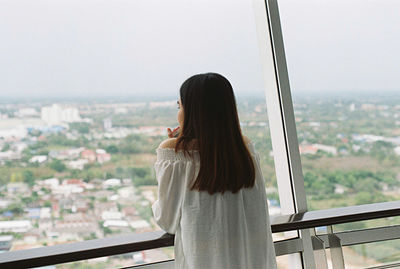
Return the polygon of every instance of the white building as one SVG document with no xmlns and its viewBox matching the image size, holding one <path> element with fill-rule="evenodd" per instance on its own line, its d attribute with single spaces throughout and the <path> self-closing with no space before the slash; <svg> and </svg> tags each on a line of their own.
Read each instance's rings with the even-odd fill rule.
<svg viewBox="0 0 400 269">
<path fill-rule="evenodd" d="M 150 227 L 150 225 L 147 221 L 143 220 L 135 220 L 130 222 L 130 226 L 135 229 L 139 229 L 148 228 Z"/>
<path fill-rule="evenodd" d="M 321 144 L 313 144 L 313 146 L 319 150 L 329 153 L 334 154 L 332 155 L 337 155 L 337 151 L 336 147 L 332 146 L 325 145 Z"/>
<path fill-rule="evenodd" d="M 73 193 L 82 193 L 84 190 L 84 188 L 80 187 L 81 186 L 70 184 L 72 185 L 60 185 L 53 188 L 52 187 L 52 192 L 54 195 L 59 194 L 59 195 L 68 196 L 72 194 Z"/>
<path fill-rule="evenodd" d="M 8 151 L 2 152 L 0 152 L 0 160 L 18 160 L 22 158 L 21 154 L 20 152 L 16 152 L 9 150 Z"/>
<path fill-rule="evenodd" d="M 50 188 L 54 188 L 58 186 L 59 186 L 60 182 L 58 178 L 48 178 L 50 179 L 46 179 L 42 181 L 42 184 L 49 186 Z"/>
<path fill-rule="evenodd" d="M 82 121 L 78 109 L 73 107 L 68 107 L 64 108 L 57 104 L 53 104 L 52 106 L 44 107 L 42 107 L 41 112 L 41 119 L 47 123 L 49 125 L 58 125 L 64 123 L 78 122 Z"/>
<path fill-rule="evenodd" d="M 110 118 L 105 118 L 103 121 L 103 126 L 105 130 L 109 130 L 112 129 L 112 119 Z"/>
<path fill-rule="evenodd" d="M 11 248 L 13 239 L 14 239 L 12 235 L 6 235 L 4 236 L 0 236 L 0 252 L 5 251 L 9 251 Z"/>
<path fill-rule="evenodd" d="M 117 211 L 103 211 L 102 214 L 102 219 L 105 220 L 118 220 L 122 219 L 122 213 Z"/>
<path fill-rule="evenodd" d="M 16 114 L 20 117 L 34 117 L 39 115 L 38 111 L 35 110 L 37 109 L 26 107 L 28 108 L 20 108 Z"/>
<path fill-rule="evenodd" d="M 25 233 L 31 229 L 32 227 L 31 222 L 28 220 L 15 220 L 11 221 L 0 221 L 0 233 L 14 232 L 15 233 Z"/>
<path fill-rule="evenodd" d="M 25 138 L 28 134 L 27 128 L 21 125 L 20 126 L 11 128 L 4 129 L 0 129 L 0 137 L 7 138 L 12 138 L 10 137 L 19 138 Z"/>
<path fill-rule="evenodd" d="M 125 187 L 118 190 L 119 197 L 120 195 L 121 197 L 122 198 L 131 198 L 134 194 L 135 191 L 133 187 Z"/>
<path fill-rule="evenodd" d="M 31 163 L 45 163 L 43 162 L 47 161 L 47 156 L 45 155 L 36 155 L 32 157 L 29 161 Z"/>
<path fill-rule="evenodd" d="M 51 217 L 51 208 L 49 207 L 42 207 L 40 210 L 40 219 L 50 219 Z"/>
<path fill-rule="evenodd" d="M 83 170 L 86 163 L 87 165 L 88 161 L 87 159 L 79 159 L 77 160 L 67 162 L 67 167 L 71 169 Z"/>
<path fill-rule="evenodd" d="M 108 188 L 117 187 L 121 186 L 121 181 L 122 180 L 118 179 L 112 178 L 114 179 L 108 179 L 103 182 L 103 188 Z"/>
<path fill-rule="evenodd" d="M 129 225 L 127 221 L 123 220 L 107 220 L 103 223 L 103 227 L 113 227 L 118 228 L 129 227 Z"/>
</svg>

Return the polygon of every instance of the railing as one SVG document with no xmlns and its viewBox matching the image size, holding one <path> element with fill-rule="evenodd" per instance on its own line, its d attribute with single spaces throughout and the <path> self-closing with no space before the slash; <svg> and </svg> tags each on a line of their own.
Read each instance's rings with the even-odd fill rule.
<svg viewBox="0 0 400 269">
<path fill-rule="evenodd" d="M 145 250 L 173 246 L 174 242 L 174 236 L 160 231 L 155 232 L 118 236 L 59 245 L 26 250 L 12 251 L 0 254 L 0 268 L 29 268 L 77 261 Z M 400 201 L 389 202 L 306 212 L 291 215 L 271 217 L 271 227 L 273 233 L 305 229 L 338 224 L 382 218 L 400 216 Z M 388 240 L 400 238 L 400 225 L 394 226 L 336 233 L 329 229 L 326 235 L 313 235 L 313 245 L 316 255 L 325 255 L 320 251 L 330 248 L 337 250 L 343 246 Z M 288 254 L 302 252 L 301 237 L 274 242 L 277 256 Z M 332 260 L 343 258 L 338 251 L 331 252 Z M 318 268 L 327 268 L 324 263 L 318 265 Z M 345 268 L 337 264 L 333 268 Z"/>
</svg>

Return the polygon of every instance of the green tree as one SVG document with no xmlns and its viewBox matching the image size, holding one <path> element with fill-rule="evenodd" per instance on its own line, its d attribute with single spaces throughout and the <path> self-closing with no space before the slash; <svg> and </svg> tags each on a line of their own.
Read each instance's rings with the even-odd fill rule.
<svg viewBox="0 0 400 269">
<path fill-rule="evenodd" d="M 66 168 L 65 164 L 59 160 L 55 160 L 51 162 L 49 166 L 50 166 L 50 168 L 58 172 L 61 172 L 65 170 Z"/>
<path fill-rule="evenodd" d="M 128 169 L 130 176 L 134 178 L 134 177 L 138 177 L 143 178 L 148 175 L 150 174 L 150 172 L 149 168 L 139 167 L 130 167 Z"/>
<path fill-rule="evenodd" d="M 9 143 L 5 143 L 2 149 L 0 150 L 3 151 L 8 151 L 11 147 Z"/>
<path fill-rule="evenodd" d="M 119 149 L 116 145 L 112 144 L 108 146 L 104 149 L 109 153 L 114 154 L 119 152 Z"/>
<path fill-rule="evenodd" d="M 82 134 L 85 134 L 89 133 L 90 129 L 90 124 L 85 122 L 76 122 L 74 123 L 70 123 L 69 126 L 71 130 L 75 130 Z"/>
<path fill-rule="evenodd" d="M 143 178 L 138 177 L 133 179 L 133 184 L 138 187 L 139 186 L 153 185 L 157 185 L 158 182 L 157 182 L 156 178 L 149 176 L 147 176 Z"/>
<path fill-rule="evenodd" d="M 9 205 L 6 210 L 6 211 L 10 211 L 15 214 L 18 215 L 22 214 L 24 211 L 23 207 L 21 207 L 23 206 L 17 203 L 12 203 L 14 204 Z"/>
<path fill-rule="evenodd" d="M 24 170 L 22 173 L 23 181 L 29 185 L 31 188 L 34 185 L 35 181 L 34 175 L 32 171 L 30 170 Z"/>
</svg>

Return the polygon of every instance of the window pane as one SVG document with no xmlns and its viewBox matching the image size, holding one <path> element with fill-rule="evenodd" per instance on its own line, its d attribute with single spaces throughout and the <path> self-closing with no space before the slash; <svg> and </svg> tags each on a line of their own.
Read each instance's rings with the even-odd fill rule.
<svg viewBox="0 0 400 269">
<path fill-rule="evenodd" d="M 397 73 L 400 56 L 398 50 L 400 35 L 398 31 L 400 4 L 395 1 L 376 1 L 346 0 L 325 1 L 309 0 L 303 1 L 279 0 L 280 14 L 297 130 L 305 185 L 309 210 L 332 208 L 396 200 L 400 199 L 399 165 L 400 161 L 399 105 L 400 97 L 399 89 L 400 83 Z M 346 265 L 358 268 L 398 259 L 395 254 L 396 246 L 394 241 L 344 248 Z M 352 223 L 335 226 L 335 230 L 349 230 L 394 225 L 396 220 L 391 218 Z"/>
<path fill-rule="evenodd" d="M 344 247 L 343 250 L 344 258 L 346 265 L 351 265 L 355 268 L 364 268 L 375 265 L 375 266 L 387 264 L 387 267 L 382 266 L 382 268 L 398 268 L 400 260 L 399 251 L 400 253 L 400 240 L 392 240 L 388 241 L 373 243 L 352 246 L 350 247 Z M 391 263 L 397 263 L 391 267 L 388 265 Z"/>
<path fill-rule="evenodd" d="M 288 0 L 280 0 L 279 4 L 290 80 L 293 97 L 297 129 L 308 203 L 311 210 L 396 200 L 400 199 L 399 162 L 400 135 L 398 125 L 400 93 L 396 91 L 400 84 L 399 77 L 395 75 L 400 57 L 398 50 L 400 35 L 396 27 L 400 21 L 397 15 L 400 9 L 400 5 L 392 1 L 320 1 L 310 0 L 299 2 Z"/>
<path fill-rule="evenodd" d="M 262 169 L 266 179 L 271 214 L 280 214 L 262 82 L 251 2 L 211 1 L 134 1 L 116 0 L 54 1 L 4 0 L 0 5 L 0 31 L 2 38 L 0 49 L 2 81 L 0 87 L 0 217 L 3 250 L 16 250 L 92 239 L 126 233 L 141 233 L 159 229 L 152 218 L 151 205 L 157 198 L 157 184 L 154 173 L 155 149 L 167 136 L 166 127 L 176 127 L 176 102 L 180 85 L 192 74 L 213 71 L 223 74 L 232 82 L 236 94 L 241 123 L 245 134 L 253 141 L 260 155 Z"/>
</svg>

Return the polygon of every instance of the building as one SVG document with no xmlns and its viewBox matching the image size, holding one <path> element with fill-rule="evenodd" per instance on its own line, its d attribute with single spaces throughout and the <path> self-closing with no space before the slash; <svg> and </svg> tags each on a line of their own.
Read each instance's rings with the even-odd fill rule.
<svg viewBox="0 0 400 269">
<path fill-rule="evenodd" d="M 47 162 L 47 155 L 36 155 L 32 157 L 29 161 L 31 163 L 38 163 L 40 164 L 45 162 L 46 160 Z"/>
<path fill-rule="evenodd" d="M 12 245 L 12 243 L 13 239 L 14 239 L 12 235 L 7 235 L 3 236 L 0 236 L 0 253 L 5 251 L 9 251 Z"/>
<path fill-rule="evenodd" d="M 111 129 L 112 129 L 112 119 L 110 118 L 105 118 L 103 121 L 103 128 L 107 131 Z"/>
<path fill-rule="evenodd" d="M 49 125 L 59 125 L 65 123 L 78 122 L 82 121 L 82 120 L 79 114 L 79 110 L 77 108 L 71 107 L 63 107 L 57 104 L 53 104 L 52 106 L 48 106 L 44 107 L 41 108 L 41 119 Z"/>
<path fill-rule="evenodd" d="M 107 189 L 108 188 L 117 187 L 121 186 L 121 179 L 111 178 L 113 179 L 108 179 L 103 182 L 103 188 Z"/>
<path fill-rule="evenodd" d="M 63 12 L 48 12 L 52 7 L 31 5 L 27 6 L 28 12 L 41 19 L 32 21 L 31 16 L 14 16 L 12 2 L 2 6 L 6 28 L 1 39 L 7 49 L 5 70 L 11 77 L 15 66 L 30 67 L 32 58 L 47 64 L 46 54 L 30 55 L 31 47 L 25 41 L 41 35 L 47 43 L 53 34 L 37 20 L 58 30 L 53 45 L 69 39 L 76 29 L 92 30 L 83 40 L 83 47 L 76 48 L 78 52 L 95 47 L 95 51 L 81 57 L 82 53 L 52 54 L 49 77 L 59 71 L 59 59 L 67 58 L 67 63 L 73 63 L 72 73 L 89 70 L 89 75 L 102 73 L 93 68 L 87 68 L 87 64 L 99 65 L 100 71 L 108 71 L 103 59 L 113 59 L 108 76 L 92 86 L 101 88 L 110 86 L 110 95 L 117 97 L 114 89 L 131 87 L 119 77 L 127 73 L 131 83 L 135 68 L 124 69 L 113 65 L 122 59 L 103 52 L 100 61 L 98 55 L 105 48 L 120 52 L 129 60 L 150 60 L 135 77 L 141 79 L 142 71 L 151 71 L 142 81 L 150 83 L 156 82 L 166 89 L 176 87 L 166 79 L 153 72 L 162 69 L 177 74 L 190 69 L 187 62 L 206 65 L 229 70 L 237 89 L 258 87 L 266 96 L 256 97 L 265 99 L 268 107 L 268 130 L 256 129 L 258 123 L 266 123 L 255 119 L 254 106 L 249 104 L 250 116 L 243 128 L 253 127 L 258 143 L 257 147 L 266 151 L 258 157 L 269 164 L 262 167 L 267 173 L 266 182 L 278 187 L 279 199 L 275 193 L 267 193 L 279 201 L 279 207 L 269 199 L 270 213 L 284 215 L 271 219 L 274 232 L 276 253 L 285 263 L 278 268 L 303 269 L 349 268 L 397 268 L 400 262 L 381 264 L 399 258 L 400 247 L 394 247 L 400 238 L 400 227 L 393 218 L 400 215 L 400 201 L 369 204 L 380 199 L 391 183 L 397 185 L 394 174 L 399 172 L 398 160 L 389 145 L 381 163 L 374 162 L 364 149 L 372 146 L 351 139 L 343 145 L 344 141 L 334 137 L 337 132 L 353 132 L 353 126 L 362 125 L 365 132 L 376 128 L 376 135 L 387 135 L 386 126 L 396 124 L 400 112 L 394 110 L 398 100 L 389 99 L 391 105 L 386 109 L 373 99 L 366 100 L 357 95 L 350 101 L 342 99 L 347 92 L 355 89 L 379 95 L 386 89 L 399 89 L 398 55 L 400 15 L 399 1 L 298 1 L 260 0 L 210 4 L 208 0 L 193 4 L 158 3 L 142 9 L 149 1 L 143 1 L 136 17 L 132 6 L 123 1 L 102 7 L 112 12 L 114 20 L 106 20 L 96 12 L 75 12 L 88 9 L 83 1 L 68 2 L 68 8 L 61 8 Z M 135 263 L 149 262 L 144 249 L 173 246 L 173 237 L 160 231 L 147 234 L 112 235 L 95 241 L 74 243 L 69 240 L 82 241 L 99 228 L 106 233 L 104 228 L 126 228 L 125 219 L 111 219 L 106 223 L 89 220 L 94 224 L 86 227 L 79 221 L 90 215 L 70 214 L 69 210 L 78 211 L 76 204 L 83 194 L 71 193 L 68 197 L 52 196 L 60 200 L 63 219 L 58 231 L 45 233 L 65 240 L 71 244 L 0 256 L 0 268 L 19 268 L 16 264 L 24 262 L 36 268 L 39 262 L 49 265 L 69 262 L 135 250 L 135 254 L 129 254 Z M 312 111 L 307 105 L 296 106 L 302 118 L 295 118 L 292 97 L 298 89 L 322 92 L 329 89 L 338 96 L 329 108 L 325 97 L 315 100 L 319 110 Z M 303 158 L 303 164 L 299 154 L 298 137 L 310 144 L 301 153 L 316 154 L 322 151 L 336 156 L 335 144 L 340 149 L 349 149 L 353 142 L 363 146 L 359 153 L 362 158 L 339 156 L 332 158 Z M 107 199 L 115 196 L 117 184 L 109 184 L 101 194 L 90 196 L 93 207 L 100 209 Z M 98 121 L 126 105 L 108 104 L 94 104 L 94 110 L 100 109 Z M 319 176 L 321 180 L 311 195 L 308 188 L 312 180 L 305 182 L 303 171 L 316 173 L 327 167 Z M 376 227 L 349 229 L 349 221 L 371 223 L 378 215 L 382 218 Z M 377 187 L 378 199 L 369 199 L 372 193 L 368 191 L 376 175 L 383 181 L 391 182 Z M 140 215 L 151 206 L 142 197 L 152 200 L 151 195 L 141 194 L 136 206 Z M 18 48 L 14 55 L 22 54 L 27 62 L 26 66 L 14 61 L 8 67 L 7 59 L 14 59 L 12 47 Z M 128 131 L 112 131 L 106 134 L 97 133 L 95 137 L 123 137 Z M 349 193 L 335 182 L 351 187 L 358 175 L 364 181 Z M 143 268 L 174 268 L 174 261 L 147 265 Z M 108 39 L 106 46 L 91 46 L 99 39 L 91 39 L 97 34 Z M 157 129 L 137 129 L 145 135 L 165 135 Z M 351 116 L 359 115 L 362 120 L 351 126 L 343 126 Z M 65 92 L 79 81 L 58 81 Z M 166 111 L 170 104 L 154 102 L 147 106 L 152 109 L 162 106 Z M 388 119 L 377 128 L 372 121 L 381 115 Z M 244 60 L 255 59 L 262 69 L 249 67 Z M 206 249 L 210 247 L 205 237 L 203 242 L 190 242 Z M 113 74 L 118 80 L 115 85 L 106 83 Z M 355 103 L 358 111 L 349 112 L 348 104 Z M 124 199 L 117 199 L 113 204 L 119 210 Z M 129 20 L 137 17 L 147 19 L 136 24 Z M 72 32 L 64 19 L 73 18 Z M 252 253 L 245 248 L 239 251 L 249 257 Z M 28 82 L 34 86 L 42 80 L 36 78 Z M 399 189 L 390 194 L 399 201 Z M 123 264 L 116 266 L 107 263 L 107 268 L 131 266 Z M 7 199 L 20 196 L 3 192 Z M 355 197 L 357 206 L 345 203 Z M 96 61 L 84 62 L 92 53 Z M 328 109 L 336 110 L 335 118 L 330 116 Z M 77 183 L 62 187 L 82 188 Z M 311 130 L 298 136 L 296 128 L 300 130 Z M 89 27 L 79 25 L 80 21 L 90 22 Z M 15 262 L 10 266 L 3 266 L 5 260 Z M 32 45 L 40 45 L 41 38 L 36 38 Z M 351 170 L 356 170 L 347 177 L 339 177 Z M 225 232 L 230 223 L 225 223 L 220 232 Z M 164 255 L 158 255 L 159 260 L 172 259 Z M 257 40 L 250 40 L 257 35 L 259 52 L 255 50 Z M 347 225 L 343 233 L 336 225 Z M 235 234 L 226 233 L 228 237 L 235 241 Z M 324 174 L 333 169 L 338 175 Z M 382 225 L 387 217 L 393 223 Z M 1 114 L 8 104 L 1 103 Z M 268 157 L 268 153 L 273 148 L 273 159 Z M 271 132 L 271 141 L 261 140 L 268 136 Z M 142 48 L 134 48 L 135 44 L 145 44 Z M 135 67 L 136 61 L 130 61 L 129 67 Z M 258 83 L 251 78 L 258 73 Z M 207 26 L 203 32 L 197 24 Z M 51 201 L 48 193 L 42 198 Z M 361 259 L 364 264 L 352 265 Z M 357 251 L 345 252 L 355 246 Z M 178 48 L 178 54 L 173 54 L 173 48 Z M 331 145 L 313 144 L 317 141 Z M 158 40 L 147 39 L 149 34 Z M 246 30 L 246 24 L 249 20 L 251 26 Z M 259 212 L 264 219 L 267 212 Z M 184 61 L 173 58 L 183 56 Z M 137 54 L 127 55 L 126 50 Z M 66 136 L 73 140 L 77 135 Z M 224 253 L 214 252 L 223 258 Z M 381 109 L 391 111 L 383 114 Z M 11 23 L 6 20 L 16 17 Z M 10 109 L 17 112 L 18 106 Z M 252 41 L 248 45 L 241 41 Z M 386 167 L 394 168 L 392 173 Z M 146 224 L 139 222 L 136 227 Z M 395 132 L 400 133 L 397 125 Z"/>
<path fill-rule="evenodd" d="M 90 162 L 86 159 L 80 159 L 76 160 L 68 161 L 66 164 L 67 167 L 71 169 L 83 170 L 86 164 L 87 164 Z"/>
<path fill-rule="evenodd" d="M 86 149 L 81 152 L 81 158 L 88 160 L 89 163 L 92 163 L 96 161 L 97 157 L 97 155 L 95 151 L 88 149 Z"/>
<path fill-rule="evenodd" d="M 96 149 L 96 156 L 97 162 L 101 164 L 107 162 L 111 160 L 111 154 L 107 153 L 104 149 Z"/>
<path fill-rule="evenodd" d="M 14 220 L 10 221 L 0 221 L 0 233 L 10 233 L 8 232 L 17 233 L 25 233 L 29 231 L 32 227 L 32 225 L 30 221 L 28 220 Z"/>
</svg>

